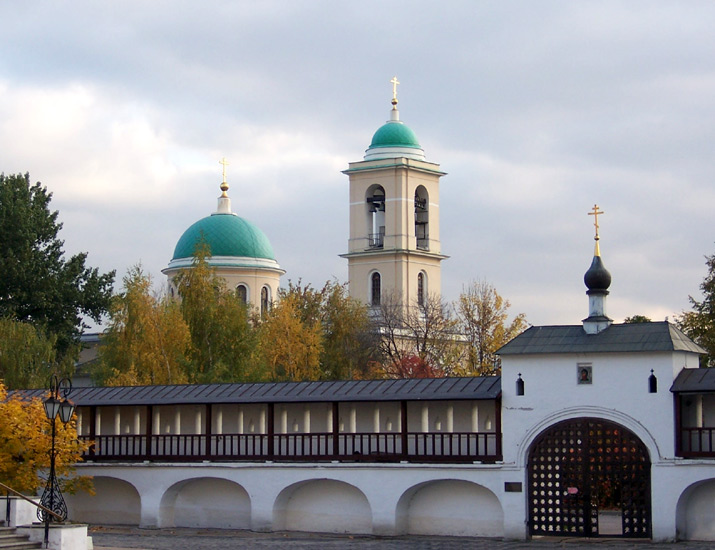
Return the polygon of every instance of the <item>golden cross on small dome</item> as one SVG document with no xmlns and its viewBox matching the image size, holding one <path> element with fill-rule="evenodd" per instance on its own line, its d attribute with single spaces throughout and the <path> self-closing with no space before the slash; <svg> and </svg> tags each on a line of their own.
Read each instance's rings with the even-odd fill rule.
<svg viewBox="0 0 715 550">
<path fill-rule="evenodd" d="M 219 162 L 223 167 L 223 180 L 220 188 L 222 191 L 222 196 L 225 197 L 228 195 L 226 193 L 229 187 L 227 183 L 226 174 L 226 168 L 229 164 L 224 156 Z"/>
<path fill-rule="evenodd" d="M 601 211 L 596 203 L 592 210 L 593 211 L 588 213 L 588 215 L 593 215 L 594 217 L 595 236 L 595 240 L 599 240 L 600 239 L 598 231 L 599 229 L 598 219 L 598 215 L 604 214 L 606 212 Z"/>
<path fill-rule="evenodd" d="M 396 76 L 395 76 L 391 79 L 390 83 L 391 82 L 393 86 L 393 97 L 392 102 L 393 106 L 396 106 L 398 102 L 397 97 L 397 85 L 401 83 L 398 81 Z"/>
</svg>

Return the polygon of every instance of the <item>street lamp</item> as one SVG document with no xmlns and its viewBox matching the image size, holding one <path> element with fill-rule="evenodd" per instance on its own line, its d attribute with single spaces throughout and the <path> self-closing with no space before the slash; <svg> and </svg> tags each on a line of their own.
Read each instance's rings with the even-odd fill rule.
<svg viewBox="0 0 715 550">
<path fill-rule="evenodd" d="M 56 477 L 55 470 L 56 451 L 55 447 L 56 431 L 56 420 L 58 416 L 64 424 L 71 420 L 75 407 L 67 398 L 71 390 L 71 381 L 66 378 L 60 379 L 53 373 L 50 382 L 50 395 L 43 403 L 46 415 L 51 424 L 51 436 L 50 469 L 47 482 L 39 503 L 46 509 L 38 508 L 37 518 L 44 523 L 45 529 L 44 537 L 45 547 L 48 547 L 49 531 L 49 524 L 53 521 L 57 521 L 56 517 L 45 510 L 53 511 L 63 522 L 67 517 L 68 511 Z"/>
</svg>

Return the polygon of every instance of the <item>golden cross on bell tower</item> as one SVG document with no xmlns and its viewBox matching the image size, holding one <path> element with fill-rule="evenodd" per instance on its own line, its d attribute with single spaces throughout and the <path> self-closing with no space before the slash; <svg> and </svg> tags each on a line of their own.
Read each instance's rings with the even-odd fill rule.
<svg viewBox="0 0 715 550">
<path fill-rule="evenodd" d="M 596 241 L 595 250 L 595 256 L 600 256 L 599 241 L 600 240 L 599 231 L 598 216 L 606 212 L 600 210 L 597 204 L 594 204 L 592 211 L 587 213 L 594 216 L 595 235 L 594 240 Z"/>
<path fill-rule="evenodd" d="M 223 180 L 220 188 L 222 191 L 222 197 L 227 197 L 227 191 L 229 188 L 226 178 L 226 168 L 229 164 L 224 156 L 219 162 L 223 167 Z"/>
<path fill-rule="evenodd" d="M 396 76 L 395 76 L 389 81 L 392 83 L 393 87 L 393 97 L 392 101 L 393 109 L 396 109 L 396 106 L 398 102 L 397 97 L 397 85 L 401 83 L 398 81 Z"/>
</svg>

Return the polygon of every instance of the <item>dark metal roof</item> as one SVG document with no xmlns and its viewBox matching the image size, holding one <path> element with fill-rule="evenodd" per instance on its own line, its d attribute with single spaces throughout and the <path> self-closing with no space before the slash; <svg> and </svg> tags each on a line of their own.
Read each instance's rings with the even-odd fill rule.
<svg viewBox="0 0 715 550">
<path fill-rule="evenodd" d="M 453 400 L 475 399 L 480 400 L 495 399 L 501 393 L 501 376 L 481 377 L 350 381 L 256 383 L 109 387 L 75 388 L 69 397 L 78 406 L 161 405 L 178 404 L 281 403 L 384 401 Z M 29 390 L 21 392 L 31 397 L 44 395 L 44 390 Z"/>
<path fill-rule="evenodd" d="M 676 327 L 668 322 L 652 322 L 648 323 L 613 324 L 598 334 L 587 334 L 581 325 L 569 326 L 549 326 L 531 327 L 498 350 L 498 355 L 513 355 L 569 353 L 644 352 L 661 352 L 684 351 L 701 354 L 707 353 L 691 340 Z"/>
<path fill-rule="evenodd" d="M 715 392 L 715 368 L 683 368 L 674 381 L 670 389 L 671 392 L 693 392 L 697 393 L 708 392 Z"/>
</svg>

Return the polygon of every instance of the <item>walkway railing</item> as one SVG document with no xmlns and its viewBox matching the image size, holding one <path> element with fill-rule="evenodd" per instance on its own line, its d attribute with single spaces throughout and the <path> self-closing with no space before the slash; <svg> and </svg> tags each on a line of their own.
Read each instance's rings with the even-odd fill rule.
<svg viewBox="0 0 715 550">
<path fill-rule="evenodd" d="M 715 458 L 715 427 L 708 427 L 704 428 L 681 428 L 679 444 L 679 456 L 689 458 L 704 457 Z"/>
<path fill-rule="evenodd" d="M 494 433 L 346 433 L 336 436 L 332 433 L 288 434 L 223 434 L 101 435 L 93 437 L 91 448 L 82 458 L 94 461 L 158 461 L 185 462 L 201 460 L 220 461 L 279 461 L 302 462 L 312 461 L 417 462 L 493 462 L 501 459 L 501 435 Z M 80 436 L 81 440 L 91 441 L 89 436 Z"/>
</svg>

